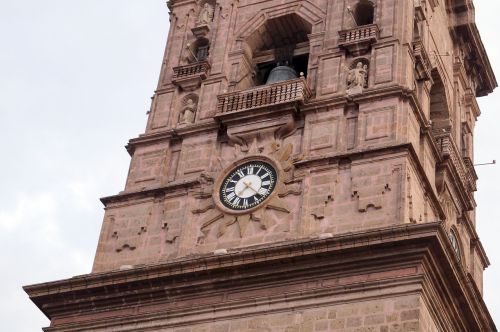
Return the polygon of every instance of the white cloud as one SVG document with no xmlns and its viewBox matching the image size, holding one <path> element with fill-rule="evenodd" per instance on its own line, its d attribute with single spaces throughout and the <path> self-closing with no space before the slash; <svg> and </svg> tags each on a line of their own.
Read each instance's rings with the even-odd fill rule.
<svg viewBox="0 0 500 332">
<path fill-rule="evenodd" d="M 0 38 L 6 46 L 0 54 L 0 135 L 4 144 L 0 175 L 4 176 L 0 193 L 0 259 L 7 268 L 2 271 L 0 310 L 3 330 L 21 332 L 39 331 L 47 322 L 21 289 L 22 284 L 51 281 L 89 272 L 96 246 L 102 219 L 102 207 L 97 197 L 115 194 L 123 188 L 130 158 L 122 148 L 126 141 L 142 131 L 146 123 L 145 111 L 149 108 L 149 97 L 156 86 L 168 25 L 168 11 L 163 1 L 109 0 L 85 0 L 79 1 L 55 0 L 43 3 L 35 0 L 0 1 Z M 500 309 L 498 300 L 500 273 L 500 249 L 496 239 L 499 232 L 496 198 L 500 196 L 499 187 L 500 167 L 481 170 L 480 192 L 478 198 L 478 230 L 492 262 L 491 268 L 486 271 L 485 292 L 489 307 L 496 321 L 500 323 Z M 498 92 L 481 100 L 482 114 L 477 130 L 477 162 L 500 158 L 495 142 L 500 142 L 498 99 Z M 493 67 L 500 70 L 497 14 L 500 10 L 500 1 L 475 0 L 478 24 Z"/>
<path fill-rule="evenodd" d="M 20 193 L 17 195 L 15 207 L 11 210 L 0 210 L 0 228 L 11 231 L 20 226 L 30 224 L 36 224 L 43 220 L 44 222 L 43 227 L 46 231 L 46 233 L 55 233 L 54 216 L 57 207 L 55 198 L 53 194 L 48 192 L 43 193 L 33 193 L 35 194 Z"/>
<path fill-rule="evenodd" d="M 93 178 L 89 178 L 85 180 L 76 180 L 72 181 L 68 184 L 68 188 L 72 194 L 75 205 L 78 209 L 83 210 L 88 212 L 94 210 L 96 205 L 96 198 L 98 194 L 97 190 L 97 186 Z"/>
</svg>

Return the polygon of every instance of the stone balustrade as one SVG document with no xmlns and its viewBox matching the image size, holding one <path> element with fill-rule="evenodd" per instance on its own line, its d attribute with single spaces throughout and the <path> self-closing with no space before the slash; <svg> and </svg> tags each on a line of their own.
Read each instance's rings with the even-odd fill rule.
<svg viewBox="0 0 500 332">
<path fill-rule="evenodd" d="M 432 76 L 431 72 L 432 68 L 431 60 L 421 39 L 418 39 L 413 42 L 413 53 L 415 60 L 416 76 L 417 80 L 431 81 L 432 84 Z"/>
<path fill-rule="evenodd" d="M 356 56 L 361 54 L 367 51 L 373 43 L 377 42 L 379 35 L 379 29 L 377 24 L 371 24 L 340 31 L 339 32 L 340 39 L 339 40 L 339 46 L 345 48 L 352 54 Z"/>
<path fill-rule="evenodd" d="M 176 67 L 173 68 L 174 74 L 172 79 L 172 83 L 181 87 L 186 90 L 192 90 L 198 88 L 203 80 L 204 80 L 208 77 L 208 73 L 210 69 L 210 64 L 206 61 L 201 61 L 190 64 Z"/>
<path fill-rule="evenodd" d="M 450 133 L 446 132 L 434 136 L 436 140 L 438 148 L 441 153 L 442 157 L 447 158 L 451 161 L 451 164 L 457 173 L 461 183 L 466 190 L 470 193 L 476 190 L 476 185 L 474 179 L 474 175 L 471 173 L 460 154 L 458 149 Z"/>
<path fill-rule="evenodd" d="M 466 168 L 468 172 L 469 181 L 473 187 L 473 190 L 476 191 L 477 189 L 476 182 L 478 179 L 478 177 L 474 167 L 474 165 L 470 157 L 464 157 L 463 160 Z"/>
<path fill-rule="evenodd" d="M 297 79 L 289 80 L 268 85 L 260 86 L 251 89 L 218 95 L 217 113 L 224 113 L 247 110 L 286 104 L 300 104 L 305 102 L 312 95 L 305 78 L 299 78 Z"/>
</svg>

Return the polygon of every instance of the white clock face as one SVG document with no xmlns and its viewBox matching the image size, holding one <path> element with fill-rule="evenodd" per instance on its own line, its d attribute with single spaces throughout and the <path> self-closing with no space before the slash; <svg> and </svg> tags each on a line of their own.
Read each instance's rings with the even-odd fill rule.
<svg viewBox="0 0 500 332">
<path fill-rule="evenodd" d="M 223 181 L 220 191 L 220 199 L 223 205 L 231 210 L 242 211 L 250 209 L 259 205 L 272 193 L 275 188 L 277 179 L 277 171 L 269 164 L 262 161 L 252 161 L 241 165 L 232 170 L 228 176 Z"/>
</svg>

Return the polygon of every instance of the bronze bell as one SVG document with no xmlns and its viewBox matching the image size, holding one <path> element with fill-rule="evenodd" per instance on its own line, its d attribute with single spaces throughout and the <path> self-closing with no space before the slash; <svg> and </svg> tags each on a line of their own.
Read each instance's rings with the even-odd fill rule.
<svg viewBox="0 0 500 332">
<path fill-rule="evenodd" d="M 284 81 L 298 78 L 297 72 L 292 68 L 290 66 L 284 65 L 278 65 L 278 66 L 272 69 L 266 82 L 266 85 Z"/>
</svg>

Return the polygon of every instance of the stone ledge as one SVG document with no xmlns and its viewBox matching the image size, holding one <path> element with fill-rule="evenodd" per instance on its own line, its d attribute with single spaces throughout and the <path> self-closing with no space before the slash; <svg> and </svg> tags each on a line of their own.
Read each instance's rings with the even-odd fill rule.
<svg viewBox="0 0 500 332">
<path fill-rule="evenodd" d="M 110 196 L 104 197 L 100 199 L 102 203 L 106 206 L 113 203 L 118 203 L 129 200 L 134 199 L 138 199 L 157 196 L 157 195 L 161 195 L 177 190 L 181 189 L 185 189 L 202 184 L 199 179 L 186 179 L 188 180 L 175 181 L 163 186 L 148 189 L 140 191 L 127 192 L 123 192 L 117 195 Z"/>
<path fill-rule="evenodd" d="M 293 307 L 308 307 L 389 295 L 417 292 L 435 297 L 436 305 L 461 307 L 463 300 L 468 303 L 466 312 L 455 312 L 454 318 L 472 330 L 485 330 L 480 326 L 487 326 L 488 331 L 496 331 L 483 301 L 462 267 L 456 260 L 445 230 L 439 222 L 421 224 L 406 224 L 374 230 L 349 233 L 325 239 L 305 239 L 231 252 L 224 256 L 205 255 L 158 265 L 144 266 L 129 270 L 76 276 L 70 279 L 23 287 L 31 299 L 53 321 L 53 326 L 44 331 L 86 331 L 113 326 L 121 328 L 115 331 L 138 331 L 141 325 L 146 331 L 151 321 L 163 328 L 192 322 L 209 321 L 265 312 L 289 310 Z M 447 274 L 449 283 L 444 283 L 441 274 Z M 450 299 L 446 292 L 454 294 Z"/>
<path fill-rule="evenodd" d="M 172 127 L 161 131 L 144 134 L 136 138 L 130 140 L 126 146 L 127 152 L 132 156 L 137 146 L 142 145 L 154 144 L 158 143 L 162 141 L 185 137 L 191 135 L 196 135 L 210 131 L 215 131 L 219 129 L 219 124 L 212 119 L 209 119 L 205 121 L 196 122 L 196 123 L 178 127 Z"/>
</svg>

